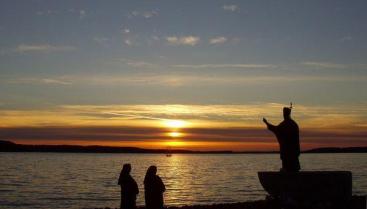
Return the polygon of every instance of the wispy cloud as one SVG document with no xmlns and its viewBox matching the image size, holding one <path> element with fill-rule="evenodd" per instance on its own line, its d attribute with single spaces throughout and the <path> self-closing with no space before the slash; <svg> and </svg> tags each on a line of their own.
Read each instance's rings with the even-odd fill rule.
<svg viewBox="0 0 367 209">
<path fill-rule="evenodd" d="M 14 131 L 9 135 L 10 130 L 20 128 L 27 133 L 20 136 L 29 139 L 50 139 L 60 136 L 55 127 L 64 125 L 65 134 L 73 133 L 61 139 L 83 139 L 87 140 L 112 138 L 110 139 L 137 140 L 147 139 L 145 130 L 156 129 L 158 135 L 162 137 L 167 128 L 166 122 L 170 120 L 182 120 L 186 122 L 183 132 L 188 133 L 184 140 L 202 140 L 214 141 L 218 140 L 243 141 L 260 140 L 270 136 L 261 120 L 263 116 L 273 123 L 279 123 L 282 119 L 281 109 L 289 104 L 271 103 L 253 103 L 240 105 L 112 105 L 69 105 L 55 107 L 49 110 L 0 110 L 0 117 L 2 124 L 1 134 L 2 138 L 15 137 Z M 367 135 L 365 128 L 365 119 L 367 115 L 367 109 L 365 104 L 349 104 L 347 109 L 344 105 L 322 106 L 309 106 L 296 103 L 292 115 L 301 126 L 301 134 L 303 142 L 311 142 L 328 143 L 328 138 L 332 137 L 332 144 L 336 140 L 347 144 L 352 142 L 367 143 L 363 140 Z M 38 128 L 48 132 L 43 135 L 34 134 Z M 90 133 L 83 136 L 87 132 L 81 131 L 80 126 Z M 109 136 L 110 131 L 115 132 Z M 104 128 L 103 132 L 99 127 Z M 54 130 L 49 126 L 54 126 Z"/>
<path fill-rule="evenodd" d="M 75 14 L 73 15 L 78 15 L 81 20 L 87 16 L 87 11 L 83 9 L 77 9 L 59 10 L 53 10 L 49 9 L 47 10 L 41 10 L 36 12 L 36 15 L 40 16 L 44 16 L 61 15 L 66 13 Z"/>
<path fill-rule="evenodd" d="M 40 16 L 47 16 L 56 14 L 60 13 L 58 11 L 50 10 L 46 10 L 44 11 L 37 11 L 36 14 Z"/>
<path fill-rule="evenodd" d="M 346 36 L 339 39 L 340 42 L 346 42 L 354 40 L 353 39 L 353 37 L 351 36 Z"/>
<path fill-rule="evenodd" d="M 222 7 L 225 11 L 229 11 L 234 12 L 239 10 L 239 7 L 236 5 L 233 4 L 229 5 L 223 5 L 223 7 Z"/>
<path fill-rule="evenodd" d="M 216 37 L 209 40 L 209 43 L 212 44 L 222 44 L 228 41 L 229 40 L 225 37 L 221 36 L 220 37 Z"/>
<path fill-rule="evenodd" d="M 276 65 L 268 64 L 206 64 L 190 65 L 184 64 L 182 65 L 174 65 L 171 67 L 184 68 L 192 68 L 196 69 L 207 68 L 273 68 L 277 67 Z"/>
<path fill-rule="evenodd" d="M 154 65 L 154 64 L 143 61 L 134 61 L 130 60 L 132 61 L 127 61 L 127 63 L 126 64 L 130 66 L 140 68 L 149 67 L 153 67 Z"/>
<path fill-rule="evenodd" d="M 0 82 L 5 82 L 11 84 L 25 84 L 48 85 L 76 85 L 99 86 L 119 86 L 123 87 L 152 86 L 173 87 L 192 86 L 224 86 L 236 85 L 249 86 L 263 84 L 277 84 L 287 82 L 302 82 L 329 81 L 333 82 L 348 81 L 352 82 L 353 81 L 359 82 L 367 80 L 365 76 L 302 76 L 251 76 L 247 75 L 221 76 L 206 75 L 194 73 L 189 73 L 179 74 L 181 73 L 163 75 L 147 73 L 141 73 L 133 75 L 128 75 L 124 74 L 116 75 L 70 75 L 50 77 L 28 78 L 8 78 L 0 80 Z M 120 61 L 124 64 L 137 69 L 148 68 L 155 69 L 161 67 L 157 64 L 135 60 Z"/>
<path fill-rule="evenodd" d="M 194 46 L 198 44 L 200 40 L 200 37 L 196 36 L 183 36 L 179 37 L 175 36 L 168 36 L 170 37 L 166 37 L 166 40 L 169 44 L 174 45 L 185 45 Z"/>
<path fill-rule="evenodd" d="M 125 39 L 124 42 L 126 45 L 131 46 L 133 45 L 133 41 L 130 39 Z"/>
<path fill-rule="evenodd" d="M 301 63 L 302 65 L 310 67 L 321 68 L 346 68 L 346 65 L 342 64 L 333 63 L 327 62 L 305 62 Z"/>
<path fill-rule="evenodd" d="M 71 79 L 67 79 L 66 77 L 45 78 L 27 77 L 26 78 L 22 78 L 8 79 L 8 83 L 19 84 L 39 84 L 56 85 L 72 85 L 72 83 Z"/>
<path fill-rule="evenodd" d="M 79 18 L 82 19 L 86 17 L 87 13 L 85 10 L 79 10 Z"/>
<path fill-rule="evenodd" d="M 120 31 L 124 34 L 129 34 L 131 32 L 130 29 L 126 28 L 124 28 Z"/>
<path fill-rule="evenodd" d="M 60 80 L 47 78 L 45 78 L 41 80 L 41 81 L 46 84 L 50 84 L 65 85 L 70 85 L 73 83 L 69 82 Z"/>
<path fill-rule="evenodd" d="M 105 37 L 94 37 L 93 40 L 94 41 L 99 44 L 105 46 L 107 46 L 109 41 L 109 38 Z"/>
<path fill-rule="evenodd" d="M 139 11 L 135 10 L 128 14 L 129 19 L 130 18 L 135 17 L 142 17 L 148 19 L 159 15 L 158 11 L 156 10 L 143 11 Z"/>
<path fill-rule="evenodd" d="M 76 50 L 76 47 L 72 46 L 63 45 L 59 45 L 41 44 L 19 44 L 14 50 L 14 51 L 19 53 L 42 52 L 56 52 L 71 51 Z"/>
</svg>

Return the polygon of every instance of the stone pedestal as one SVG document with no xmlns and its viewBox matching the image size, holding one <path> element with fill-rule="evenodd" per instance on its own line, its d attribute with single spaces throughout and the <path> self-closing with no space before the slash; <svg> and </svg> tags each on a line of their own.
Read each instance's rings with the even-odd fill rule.
<svg viewBox="0 0 367 209">
<path fill-rule="evenodd" d="M 348 171 L 303 171 L 301 172 L 296 172 L 292 173 L 284 172 L 258 172 L 259 179 L 264 189 L 268 192 L 270 199 L 272 199 L 279 202 L 282 207 L 289 208 L 348 208 L 349 203 L 351 202 L 352 194 L 352 173 Z"/>
</svg>

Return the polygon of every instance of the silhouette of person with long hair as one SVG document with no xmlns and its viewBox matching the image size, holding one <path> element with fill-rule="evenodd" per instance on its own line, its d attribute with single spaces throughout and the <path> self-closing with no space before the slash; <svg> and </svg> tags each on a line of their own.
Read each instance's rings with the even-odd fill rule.
<svg viewBox="0 0 367 209">
<path fill-rule="evenodd" d="M 132 177 L 130 174 L 131 169 L 131 165 L 129 164 L 124 164 L 119 177 L 118 181 L 118 185 L 120 185 L 121 189 L 121 203 L 120 208 L 123 209 L 135 209 L 136 207 L 136 197 L 139 192 L 138 186 L 136 182 Z"/>
<path fill-rule="evenodd" d="M 263 121 L 267 126 L 267 128 L 275 134 L 279 144 L 280 148 L 280 157 L 282 161 L 282 167 L 281 171 L 292 172 L 298 172 L 300 169 L 300 164 L 298 158 L 300 154 L 299 133 L 299 128 L 296 122 L 291 119 L 291 114 L 292 104 L 291 102 L 291 107 L 283 107 L 283 114 L 284 120 L 280 124 L 276 126 L 271 124 L 263 117 Z"/>
<path fill-rule="evenodd" d="M 158 175 L 156 175 L 157 171 L 157 167 L 155 166 L 150 166 L 147 171 L 146 174 L 144 181 L 145 197 L 146 209 L 163 209 L 164 200 L 163 198 L 163 194 L 165 191 L 165 186 L 161 179 Z"/>
</svg>

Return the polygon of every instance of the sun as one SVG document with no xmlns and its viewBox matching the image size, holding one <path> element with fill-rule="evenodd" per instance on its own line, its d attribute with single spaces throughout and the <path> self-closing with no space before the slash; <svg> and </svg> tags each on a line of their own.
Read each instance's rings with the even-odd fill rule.
<svg viewBox="0 0 367 209">
<path fill-rule="evenodd" d="M 179 132 L 169 132 L 168 134 L 169 136 L 174 138 L 182 136 L 183 134 Z"/>
<path fill-rule="evenodd" d="M 188 123 L 182 120 L 166 120 L 165 122 L 164 120 L 164 125 L 169 128 L 182 128 L 186 126 L 187 124 Z"/>
</svg>

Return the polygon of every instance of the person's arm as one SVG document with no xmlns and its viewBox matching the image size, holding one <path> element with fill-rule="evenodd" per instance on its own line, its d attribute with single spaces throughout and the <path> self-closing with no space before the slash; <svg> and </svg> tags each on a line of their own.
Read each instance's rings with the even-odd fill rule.
<svg viewBox="0 0 367 209">
<path fill-rule="evenodd" d="M 162 192 L 165 192 L 166 189 L 164 184 L 161 178 L 158 176 L 158 178 L 161 189 Z"/>
<path fill-rule="evenodd" d="M 122 183 L 122 177 L 121 172 L 118 180 L 118 185 L 121 185 Z"/>
<path fill-rule="evenodd" d="M 275 132 L 276 128 L 276 126 L 275 126 L 270 123 L 264 118 L 263 117 L 263 121 L 267 126 L 267 127 L 270 131 Z"/>
</svg>

